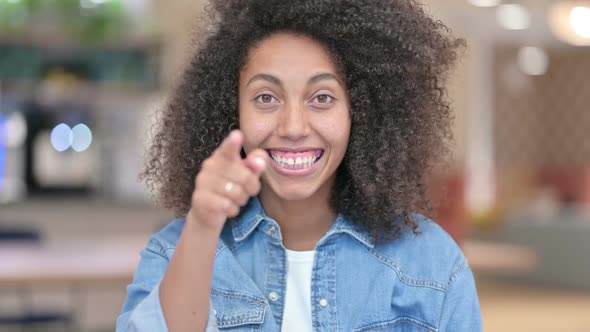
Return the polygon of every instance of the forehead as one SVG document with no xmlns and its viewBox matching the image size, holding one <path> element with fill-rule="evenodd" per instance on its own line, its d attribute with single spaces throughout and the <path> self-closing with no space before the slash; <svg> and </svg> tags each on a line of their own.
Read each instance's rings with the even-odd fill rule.
<svg viewBox="0 0 590 332">
<path fill-rule="evenodd" d="M 276 33 L 262 40 L 249 50 L 246 63 L 242 70 L 242 74 L 255 74 L 259 72 L 272 72 L 276 74 L 293 75 L 319 71 L 337 73 L 337 68 L 332 58 L 329 53 L 322 44 L 311 38 L 301 35 L 280 32 L 282 33 Z"/>
</svg>

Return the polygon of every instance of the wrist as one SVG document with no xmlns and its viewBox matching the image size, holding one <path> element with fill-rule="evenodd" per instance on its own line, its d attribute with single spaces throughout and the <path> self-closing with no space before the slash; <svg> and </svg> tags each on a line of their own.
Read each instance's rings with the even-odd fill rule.
<svg viewBox="0 0 590 332">
<path fill-rule="evenodd" d="M 186 222 L 185 228 L 192 232 L 200 234 L 210 235 L 219 237 L 223 228 L 223 223 L 219 227 L 215 226 L 212 226 L 200 220 L 193 214 L 191 209 L 188 213 L 185 218 Z"/>
</svg>

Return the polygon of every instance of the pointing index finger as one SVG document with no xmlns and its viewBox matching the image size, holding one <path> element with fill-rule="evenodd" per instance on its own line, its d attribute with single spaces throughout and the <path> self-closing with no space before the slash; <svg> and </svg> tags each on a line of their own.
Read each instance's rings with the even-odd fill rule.
<svg viewBox="0 0 590 332">
<path fill-rule="evenodd" d="M 243 136 L 240 130 L 233 130 L 225 139 L 220 148 L 220 152 L 226 159 L 231 160 L 241 160 L 240 152 L 242 147 Z"/>
</svg>

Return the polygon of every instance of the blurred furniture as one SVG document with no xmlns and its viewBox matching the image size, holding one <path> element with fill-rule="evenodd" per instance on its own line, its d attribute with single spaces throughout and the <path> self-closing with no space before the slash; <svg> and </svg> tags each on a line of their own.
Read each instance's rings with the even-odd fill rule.
<svg viewBox="0 0 590 332">
<path fill-rule="evenodd" d="M 143 237 L 131 237 L 127 237 L 92 240 L 73 240 L 68 242 L 35 244 L 17 243 L 0 243 L 0 287 L 31 286 L 55 286 L 88 287 L 125 284 L 131 281 L 136 267 L 140 258 L 139 253 L 145 246 L 147 240 Z"/>
<path fill-rule="evenodd" d="M 488 241 L 468 240 L 462 242 L 461 248 L 468 261 L 473 271 L 514 276 L 515 275 L 524 275 L 532 273 L 538 268 L 539 258 L 535 250 L 527 246 L 522 245 L 497 243 Z"/>
<path fill-rule="evenodd" d="M 145 247 L 146 241 L 145 237 L 123 237 L 103 239 L 70 241 L 57 243 L 33 241 L 0 241 L 0 288 L 17 289 L 31 289 L 35 287 L 48 287 L 52 288 L 65 287 L 71 291 L 75 310 L 71 315 L 62 317 L 70 329 L 78 326 L 79 318 L 85 307 L 85 290 L 94 287 L 113 286 L 120 287 L 131 282 L 135 270 L 140 258 L 139 252 Z M 0 319 L 0 331 L 2 324 L 18 324 L 25 326 L 22 322 L 27 320 L 27 326 L 46 322 L 56 317 L 40 312 L 35 317 L 25 314 L 18 321 L 13 318 Z"/>
<path fill-rule="evenodd" d="M 560 201 L 565 204 L 569 204 L 574 203 L 579 204 L 590 210 L 590 166 L 585 167 L 559 168 L 545 168 L 540 170 L 537 174 L 537 185 L 543 187 L 551 187 L 558 193 Z"/>
<path fill-rule="evenodd" d="M 582 214 L 575 213 L 575 210 L 563 210 L 558 215 L 534 216 L 524 213 L 513 215 L 507 219 L 501 231 L 497 236 L 498 241 L 515 245 L 528 247 L 534 250 L 538 256 L 538 263 L 535 269 L 529 273 L 521 276 L 525 281 L 534 281 L 539 283 L 576 288 L 590 289 L 590 240 L 590 218 Z"/>
<path fill-rule="evenodd" d="M 23 329 L 35 329 L 41 326 L 52 326 L 58 324 L 63 326 L 65 331 L 72 331 L 72 314 L 68 312 L 60 312 L 53 310 L 36 310 L 33 305 L 32 296 L 32 289 L 23 285 L 17 289 L 21 306 L 21 314 L 11 314 L 13 315 L 0 314 L 0 326 L 17 326 Z M 0 249 L 10 245 L 25 246 L 39 246 L 41 243 L 41 234 L 33 229 L 0 229 Z"/>
</svg>

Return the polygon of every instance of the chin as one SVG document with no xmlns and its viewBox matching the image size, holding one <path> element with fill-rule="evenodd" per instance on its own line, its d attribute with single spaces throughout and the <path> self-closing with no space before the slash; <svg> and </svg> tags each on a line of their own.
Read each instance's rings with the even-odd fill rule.
<svg viewBox="0 0 590 332">
<path fill-rule="evenodd" d="M 298 188 L 292 187 L 286 189 L 284 185 L 283 188 L 278 188 L 275 186 L 271 186 L 272 191 L 281 199 L 288 201 L 295 201 L 304 200 L 312 197 L 315 192 L 314 188 Z"/>
</svg>

